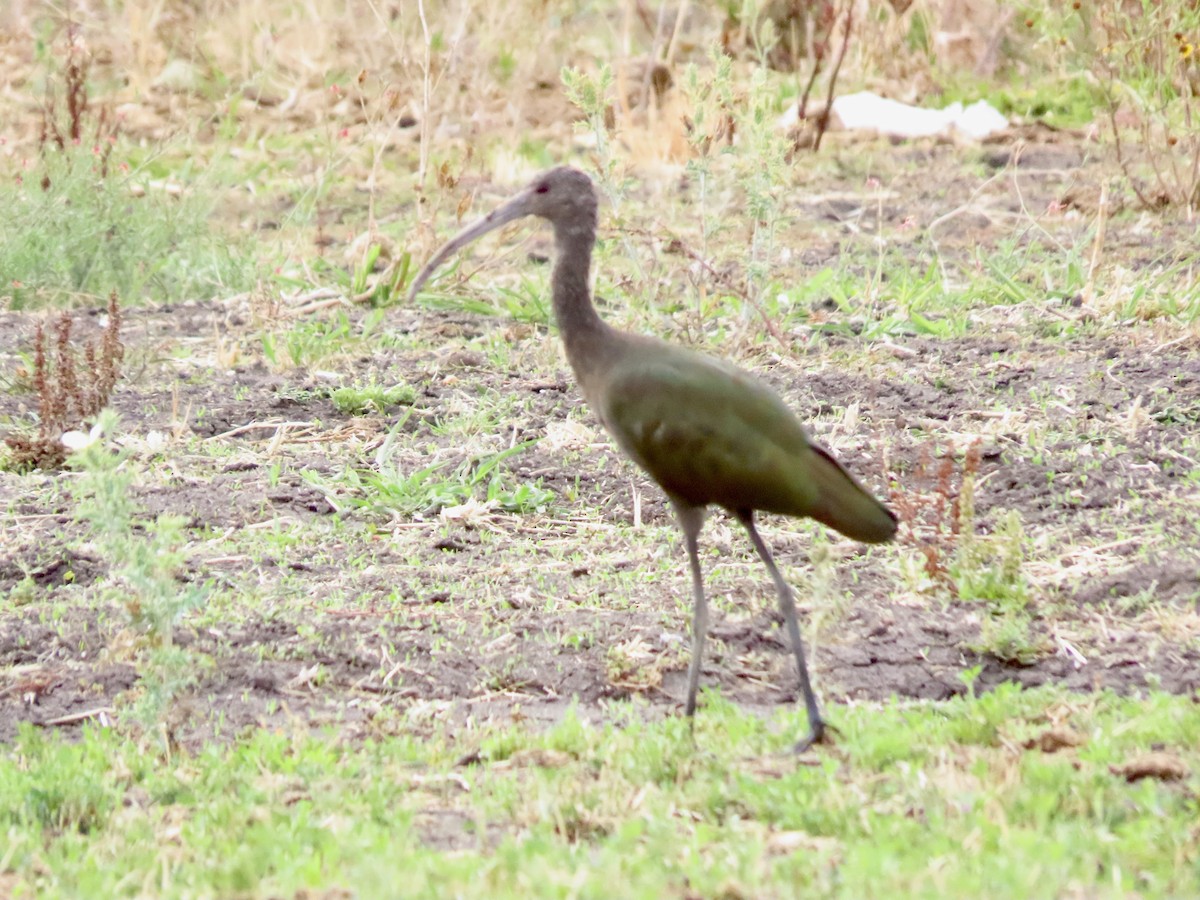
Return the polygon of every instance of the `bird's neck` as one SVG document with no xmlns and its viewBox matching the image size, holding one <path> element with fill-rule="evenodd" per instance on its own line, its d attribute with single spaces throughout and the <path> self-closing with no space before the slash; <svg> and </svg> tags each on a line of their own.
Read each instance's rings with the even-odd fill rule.
<svg viewBox="0 0 1200 900">
<path fill-rule="evenodd" d="M 598 377 L 605 369 L 608 358 L 617 351 L 619 342 L 616 331 L 602 321 L 592 302 L 589 281 L 590 267 L 595 238 L 595 227 L 578 226 L 556 229 L 556 257 L 552 277 L 552 301 L 555 316 L 569 361 L 589 403 L 594 403 L 593 395 Z"/>
</svg>

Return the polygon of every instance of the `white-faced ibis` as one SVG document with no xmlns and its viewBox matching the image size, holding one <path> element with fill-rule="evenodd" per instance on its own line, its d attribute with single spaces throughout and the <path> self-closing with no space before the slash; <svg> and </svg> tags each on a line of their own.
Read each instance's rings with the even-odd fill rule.
<svg viewBox="0 0 1200 900">
<path fill-rule="evenodd" d="M 579 170 L 561 166 L 538 176 L 526 189 L 446 243 L 417 276 L 410 289 L 410 300 L 446 257 L 482 235 L 522 216 L 533 215 L 548 220 L 554 230 L 557 252 L 552 274 L 552 306 L 569 360 L 586 400 L 622 450 L 661 486 L 674 507 L 685 541 L 692 575 L 694 607 L 692 656 L 688 674 L 686 714 L 694 715 L 708 615 L 696 543 L 708 505 L 722 506 L 742 523 L 773 580 L 796 660 L 810 731 L 796 746 L 797 753 L 823 738 L 825 728 L 809 678 L 792 593 L 754 525 L 755 511 L 811 517 L 855 540 L 876 544 L 890 540 L 897 529 L 896 517 L 822 448 L 811 442 L 803 426 L 769 387 L 728 363 L 648 337 L 619 332 L 600 319 L 589 292 L 589 271 L 597 228 L 597 199 L 591 180 Z"/>
</svg>

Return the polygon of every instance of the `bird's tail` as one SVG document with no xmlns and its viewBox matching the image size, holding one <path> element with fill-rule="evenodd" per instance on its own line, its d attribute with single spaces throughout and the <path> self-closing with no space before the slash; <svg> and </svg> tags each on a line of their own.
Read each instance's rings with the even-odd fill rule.
<svg viewBox="0 0 1200 900">
<path fill-rule="evenodd" d="M 809 514 L 815 519 L 854 540 L 870 543 L 882 543 L 891 540 L 897 529 L 897 517 L 869 492 L 826 451 L 818 446 L 812 446 L 814 452 L 812 471 L 819 493 L 815 509 Z"/>
</svg>

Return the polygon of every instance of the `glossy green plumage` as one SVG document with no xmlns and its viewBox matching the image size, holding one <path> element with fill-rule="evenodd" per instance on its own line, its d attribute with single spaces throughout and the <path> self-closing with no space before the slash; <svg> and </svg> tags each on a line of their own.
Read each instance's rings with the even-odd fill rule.
<svg viewBox="0 0 1200 900">
<path fill-rule="evenodd" d="M 672 497 L 694 506 L 718 505 L 733 511 L 762 511 L 814 518 L 857 540 L 877 542 L 889 540 L 895 531 L 895 518 L 822 449 L 815 447 L 791 411 L 770 388 L 730 364 L 657 341 L 641 339 L 612 364 L 603 377 L 598 414 L 619 444 Z"/>
</svg>

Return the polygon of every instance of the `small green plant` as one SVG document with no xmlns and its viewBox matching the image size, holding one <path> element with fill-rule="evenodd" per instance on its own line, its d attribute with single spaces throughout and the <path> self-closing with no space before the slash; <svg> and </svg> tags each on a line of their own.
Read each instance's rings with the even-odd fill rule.
<svg viewBox="0 0 1200 900">
<path fill-rule="evenodd" d="M 1040 644 L 1031 633 L 1031 619 L 1026 611 L 1007 608 L 991 610 L 981 623 L 979 639 L 967 647 L 977 653 L 990 655 L 1005 663 L 1020 666 L 1029 666 L 1041 655 L 1042 649 Z"/>
<path fill-rule="evenodd" d="M 540 479 L 535 482 L 522 482 L 513 487 L 508 486 L 497 474 L 489 480 L 486 495 L 487 502 L 506 512 L 524 514 L 544 512 L 555 500 L 555 494 L 541 485 Z"/>
<path fill-rule="evenodd" d="M 77 517 L 89 526 L 98 550 L 110 566 L 110 573 L 132 626 L 146 639 L 139 664 L 140 677 L 137 691 L 129 698 L 129 720 L 148 732 L 158 732 L 176 695 L 195 682 L 196 674 L 188 651 L 174 645 L 173 629 L 185 613 L 202 605 L 208 594 L 207 587 L 184 577 L 185 520 L 178 516 L 160 516 L 148 521 L 136 517 L 131 491 L 137 474 L 126 453 L 115 450 L 109 443 L 118 423 L 117 415 L 108 409 L 99 415 L 89 443 L 72 456 L 71 462 L 82 471 Z"/>
<path fill-rule="evenodd" d="M 375 270 L 383 248 L 379 243 L 371 243 L 367 249 L 362 259 L 355 267 L 352 273 L 350 287 L 353 294 L 357 295 L 365 292 L 370 276 Z"/>
<path fill-rule="evenodd" d="M 360 249 L 355 244 L 354 258 L 348 270 L 323 258 L 313 259 L 306 269 L 307 278 L 301 279 L 280 275 L 275 279 L 278 283 L 301 290 L 310 286 L 310 278 L 331 282 L 344 290 L 352 302 L 365 304 L 373 308 L 384 308 L 400 296 L 411 272 L 412 257 L 410 251 L 400 251 L 386 238 L 379 236 L 378 240 L 367 244 Z"/>
<path fill-rule="evenodd" d="M 360 386 L 337 388 L 331 392 L 330 397 L 334 404 L 340 412 L 350 415 L 359 415 L 371 412 L 384 413 L 400 405 L 410 405 L 415 401 L 416 392 L 411 386 L 401 384 L 386 386 L 370 381 Z"/>
<path fill-rule="evenodd" d="M 1030 665 L 1041 652 L 1040 642 L 1032 635 L 1032 619 L 1029 611 L 1030 587 L 1024 568 L 1026 556 L 1026 538 L 1019 514 L 1016 510 L 1009 510 L 994 534 L 986 541 L 973 533 L 961 530 L 958 551 L 950 572 L 961 600 L 982 602 L 985 611 L 978 641 L 970 648 L 977 652 L 988 653 L 1005 662 L 1020 665 Z M 969 495 L 961 508 L 973 511 L 973 495 Z"/>
<path fill-rule="evenodd" d="M 973 698 L 977 696 L 976 691 L 976 683 L 983 670 L 982 665 L 976 665 L 958 673 L 958 678 L 967 689 L 968 696 Z"/>
<path fill-rule="evenodd" d="M 359 348 L 372 337 L 386 314 L 386 309 L 372 309 L 356 323 L 341 309 L 332 317 L 304 319 L 293 323 L 286 330 L 278 332 L 264 331 L 260 337 L 264 357 L 273 369 L 305 368 L 325 364 Z"/>
<path fill-rule="evenodd" d="M 616 161 L 610 148 L 609 122 L 612 115 L 608 95 L 613 85 L 613 72 L 607 64 L 603 62 L 594 75 L 573 67 L 564 67 L 560 74 L 567 99 L 586 115 L 586 128 L 594 138 L 599 180 L 615 211 L 619 213 L 623 192 L 616 183 Z"/>
<path fill-rule="evenodd" d="M 500 660 L 494 664 L 485 667 L 482 686 L 485 690 L 493 692 L 519 691 L 523 689 L 528 682 L 527 676 L 522 674 L 519 656 L 506 655 Z"/>
<path fill-rule="evenodd" d="M 746 200 L 746 210 L 753 224 L 749 261 L 747 267 L 751 283 L 760 290 L 772 267 L 776 233 L 783 215 L 784 204 L 787 193 L 782 187 L 786 182 L 787 157 L 791 147 L 790 141 L 777 128 L 776 123 L 779 113 L 779 98 L 763 69 L 757 69 L 752 75 L 747 91 L 735 114 L 738 133 L 745 149 L 737 155 L 737 176 Z"/>
<path fill-rule="evenodd" d="M 351 326 L 345 314 L 340 314 L 335 322 L 319 320 L 300 322 L 283 335 L 285 352 L 292 368 L 310 366 L 323 362 L 344 351 L 344 344 L 352 338 Z"/>
<path fill-rule="evenodd" d="M 376 456 L 376 468 L 372 470 L 347 469 L 339 477 L 331 479 L 311 472 L 305 472 L 305 478 L 324 493 L 336 508 L 347 507 L 372 515 L 407 517 L 415 515 L 435 515 L 446 507 L 457 506 L 474 499 L 490 508 L 521 514 L 539 512 L 546 509 L 554 499 L 554 494 L 537 482 L 512 485 L 505 480 L 499 467 L 501 462 L 537 443 L 529 441 L 497 453 L 465 459 L 452 469 L 449 459 L 407 472 L 397 456 L 397 435 L 404 424 L 403 420 L 392 428 Z M 477 496 L 481 487 L 483 497 Z"/>
<path fill-rule="evenodd" d="M 547 326 L 551 324 L 550 310 L 546 300 L 547 291 L 539 279 L 523 279 L 516 288 L 493 286 L 478 296 L 455 290 L 447 293 L 425 290 L 420 293 L 420 303 L 432 309 L 461 311 L 475 314 L 510 318 L 515 321 L 540 326 Z"/>
<path fill-rule="evenodd" d="M 694 62 L 685 68 L 680 86 L 688 102 L 690 117 L 687 139 L 692 152 L 686 166 L 697 185 L 697 204 L 700 228 L 700 253 L 707 258 L 709 251 L 709 238 L 721 225 L 720 219 L 712 220 L 708 199 L 713 156 L 731 145 L 736 127 L 732 116 L 736 105 L 733 85 L 732 60 L 714 46 L 710 52 L 711 68 L 702 71 Z"/>
<path fill-rule="evenodd" d="M 171 646 L 174 627 L 185 612 L 202 605 L 207 592 L 203 586 L 183 579 L 185 560 L 181 547 L 186 541 L 183 517 L 163 515 L 145 523 L 136 517 L 131 495 L 136 473 L 125 453 L 113 449 L 109 442 L 117 427 L 118 416 L 108 409 L 100 414 L 90 436 L 92 440 L 72 457 L 72 464 L 84 473 L 79 485 L 84 496 L 78 503 L 77 516 L 90 527 L 98 548 L 110 565 L 114 581 L 121 584 L 125 608 L 132 624 L 158 645 Z"/>
<path fill-rule="evenodd" d="M 124 709 L 121 720 L 137 726 L 142 734 L 155 736 L 164 746 L 169 745 L 177 717 L 173 712 L 175 701 L 199 681 L 198 662 L 208 662 L 206 657 L 198 657 L 186 648 L 172 644 L 160 644 L 142 648 L 138 662 L 139 678 L 136 690 L 123 696 Z"/>
</svg>

